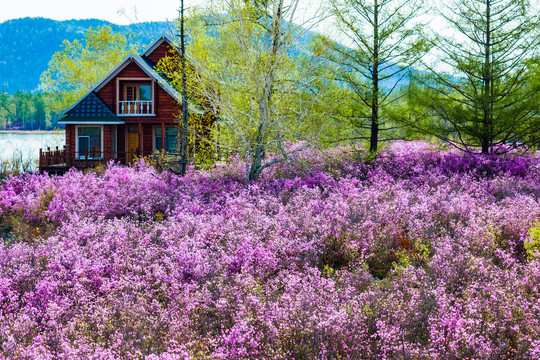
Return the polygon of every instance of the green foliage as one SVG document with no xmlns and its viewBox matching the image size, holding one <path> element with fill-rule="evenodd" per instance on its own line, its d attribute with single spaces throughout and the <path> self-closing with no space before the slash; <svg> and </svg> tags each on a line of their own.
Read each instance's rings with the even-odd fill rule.
<svg viewBox="0 0 540 360">
<path fill-rule="evenodd" d="M 531 227 L 528 231 L 528 236 L 524 243 L 524 247 L 527 255 L 528 260 L 532 260 L 536 257 L 535 253 L 540 254 L 540 221 L 536 221 Z"/>
<path fill-rule="evenodd" d="M 302 37 L 307 29 L 288 22 L 294 15 L 296 1 L 281 2 L 277 1 L 249 2 L 232 1 L 215 1 L 200 14 L 194 14 L 187 24 L 192 42 L 189 46 L 190 59 L 197 70 L 195 76 L 199 85 L 197 89 L 208 100 L 207 107 L 220 118 L 218 139 L 220 148 L 237 153 L 246 161 L 246 177 L 248 181 L 256 179 L 262 170 L 278 161 L 286 161 L 288 154 L 285 143 L 291 140 L 302 140 L 312 143 L 318 140 L 322 126 L 335 103 L 321 105 L 321 89 L 325 85 L 315 72 L 316 59 L 298 55 L 298 39 Z M 266 153 L 280 154 L 279 160 L 266 161 Z"/>
<path fill-rule="evenodd" d="M 63 49 L 53 54 L 49 63 L 49 67 L 41 76 L 42 85 L 46 90 L 58 92 L 61 96 L 52 106 L 53 110 L 62 110 L 70 106 L 79 98 L 88 91 L 125 57 L 132 52 L 136 52 L 137 46 L 133 44 L 131 37 L 113 31 L 110 26 L 94 28 L 90 27 L 85 33 L 83 41 L 76 40 L 72 42 L 65 40 L 62 45 Z"/>
<path fill-rule="evenodd" d="M 417 112 L 402 118 L 403 122 L 426 134 L 439 138 L 467 151 L 474 151 L 479 148 L 484 153 L 525 145 L 533 145 L 540 140 L 537 135 L 540 123 L 536 114 L 535 93 L 531 85 L 531 68 L 527 67 L 528 59 L 536 52 L 539 42 L 537 33 L 540 19 L 526 0 L 454 0 L 441 5 L 440 12 L 456 32 L 450 36 L 437 35 L 432 42 L 439 55 L 436 60 L 425 64 L 427 72 L 419 73 L 415 80 L 423 86 L 411 86 L 409 95 L 411 102 L 417 106 Z"/>
<path fill-rule="evenodd" d="M 60 114 L 52 109 L 52 105 L 60 99 L 60 95 L 53 93 L 29 93 L 18 91 L 12 95 L 8 95 L 5 91 L 0 91 L 0 130 L 18 129 L 21 130 L 51 130 L 55 128 Z"/>
<path fill-rule="evenodd" d="M 188 118 L 188 155 L 196 165 L 205 167 L 214 163 L 215 152 L 214 131 L 214 115 L 209 110 L 201 114 L 190 112 Z M 195 69 L 191 64 L 186 64 L 186 84 L 188 95 L 188 102 L 189 106 L 200 108 L 208 106 L 208 100 L 204 97 L 204 93 L 199 90 L 201 86 L 211 86 L 211 82 L 196 76 Z M 182 88 L 181 59 L 180 55 L 175 51 L 171 51 L 171 53 L 161 59 L 156 65 L 157 69 L 167 77 L 175 88 L 180 92 Z M 175 118 L 182 118 L 182 113 L 175 114 Z"/>
<path fill-rule="evenodd" d="M 386 132 L 392 129 L 393 125 L 386 111 L 396 99 L 393 93 L 396 86 L 401 83 L 409 67 L 413 64 L 429 49 L 422 35 L 422 24 L 418 21 L 425 7 L 422 0 L 367 1 L 349 0 L 330 0 L 329 4 L 330 10 L 336 21 L 336 27 L 341 37 L 347 41 L 348 45 L 335 41 L 335 36 L 318 36 L 313 45 L 314 52 L 323 56 L 326 60 L 332 80 L 347 88 L 348 101 L 342 101 L 338 115 L 355 131 L 349 135 L 355 140 L 369 139 L 370 152 L 376 152 L 381 132 Z M 386 133 L 383 137 L 390 137 Z"/>
</svg>

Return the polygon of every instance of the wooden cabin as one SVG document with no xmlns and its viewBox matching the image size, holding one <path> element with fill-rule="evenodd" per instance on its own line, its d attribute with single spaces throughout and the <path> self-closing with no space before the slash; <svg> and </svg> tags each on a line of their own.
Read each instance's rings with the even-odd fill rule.
<svg viewBox="0 0 540 360">
<path fill-rule="evenodd" d="M 141 55 L 133 54 L 129 55 L 93 88 L 63 113 L 65 116 L 57 123 L 65 125 L 66 143 L 64 149 L 40 150 L 39 170 L 44 171 L 61 173 L 72 167 L 81 168 L 91 167 L 108 162 L 113 159 L 123 164 L 129 163 L 136 156 L 147 156 L 163 149 L 170 153 L 177 153 L 181 145 L 181 130 L 178 125 L 178 119 L 182 113 L 182 95 L 174 89 L 170 82 L 156 70 L 156 65 L 161 58 L 171 55 L 171 50 L 176 51 L 173 45 L 173 40 L 167 36 L 161 36 Z M 196 106 L 190 104 L 189 112 L 202 113 Z"/>
</svg>

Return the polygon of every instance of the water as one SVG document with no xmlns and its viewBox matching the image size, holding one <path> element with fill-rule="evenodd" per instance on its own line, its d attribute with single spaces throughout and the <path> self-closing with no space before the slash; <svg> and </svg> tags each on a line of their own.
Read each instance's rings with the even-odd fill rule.
<svg viewBox="0 0 540 360">
<path fill-rule="evenodd" d="M 32 170 L 36 170 L 38 166 L 39 150 L 41 148 L 45 150 L 48 146 L 52 149 L 56 147 L 63 148 L 65 141 L 65 134 L 63 130 L 59 132 L 54 132 L 38 133 L 34 132 L 0 133 L 0 163 L 6 161 L 11 161 L 17 158 L 22 158 L 23 162 L 30 161 L 32 164 Z"/>
</svg>

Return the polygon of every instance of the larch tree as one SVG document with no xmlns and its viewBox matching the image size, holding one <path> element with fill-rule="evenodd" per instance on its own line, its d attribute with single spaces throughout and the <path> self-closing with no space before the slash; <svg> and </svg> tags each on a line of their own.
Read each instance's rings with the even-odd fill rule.
<svg viewBox="0 0 540 360">
<path fill-rule="evenodd" d="M 278 162 L 287 161 L 292 153 L 299 151 L 316 140 L 320 123 L 313 118 L 321 119 L 320 116 L 311 117 L 320 99 L 318 95 L 320 88 L 319 78 L 315 75 L 313 64 L 317 59 L 305 55 L 300 41 L 306 34 L 313 18 L 296 24 L 300 0 L 225 0 L 211 3 L 202 13 L 192 18 L 189 30 L 191 41 L 189 59 L 196 69 L 195 73 L 198 77 L 198 89 L 218 119 L 220 145 L 239 154 L 244 158 L 246 166 L 246 178 L 248 183 L 258 178 L 262 170 Z M 304 140 L 303 145 L 287 146 L 287 141 Z"/>
<path fill-rule="evenodd" d="M 454 0 L 442 4 L 439 13 L 449 25 L 448 33 L 436 35 L 433 45 L 437 55 L 434 61 L 426 65 L 428 72 L 422 75 L 410 95 L 411 99 L 424 110 L 404 121 L 425 133 L 449 142 L 460 149 L 471 152 L 480 151 L 485 153 L 504 151 L 524 145 L 534 145 L 538 138 L 537 134 L 540 129 L 540 122 L 536 113 L 535 96 L 531 91 L 530 67 L 527 63 L 538 47 L 540 38 L 538 34 L 538 12 L 533 10 L 527 0 Z"/>
<path fill-rule="evenodd" d="M 348 116 L 356 132 L 355 139 L 365 139 L 368 133 L 369 149 L 372 154 L 377 151 L 381 131 L 388 130 L 388 118 L 384 116 L 385 109 L 394 101 L 393 92 L 406 76 L 408 68 L 417 61 L 427 50 L 422 33 L 422 24 L 419 17 L 425 12 L 423 0 L 329 0 L 330 14 L 334 17 L 339 41 L 329 36 L 320 36 L 314 48 L 327 59 L 331 67 L 334 80 L 345 85 L 350 89 L 355 105 Z"/>
</svg>

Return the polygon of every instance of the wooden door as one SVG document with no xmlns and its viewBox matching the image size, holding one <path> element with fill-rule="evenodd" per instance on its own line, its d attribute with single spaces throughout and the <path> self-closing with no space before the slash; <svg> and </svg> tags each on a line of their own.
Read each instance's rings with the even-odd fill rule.
<svg viewBox="0 0 540 360">
<path fill-rule="evenodd" d="M 137 130 L 137 132 L 133 131 L 128 131 L 127 136 L 127 162 L 131 162 L 136 154 L 139 148 L 139 135 Z"/>
<path fill-rule="evenodd" d="M 124 113 L 127 114 L 135 114 L 137 111 L 136 100 L 138 100 L 138 86 L 134 85 L 125 85 L 124 90 L 124 101 L 128 101 L 125 106 Z"/>
</svg>

